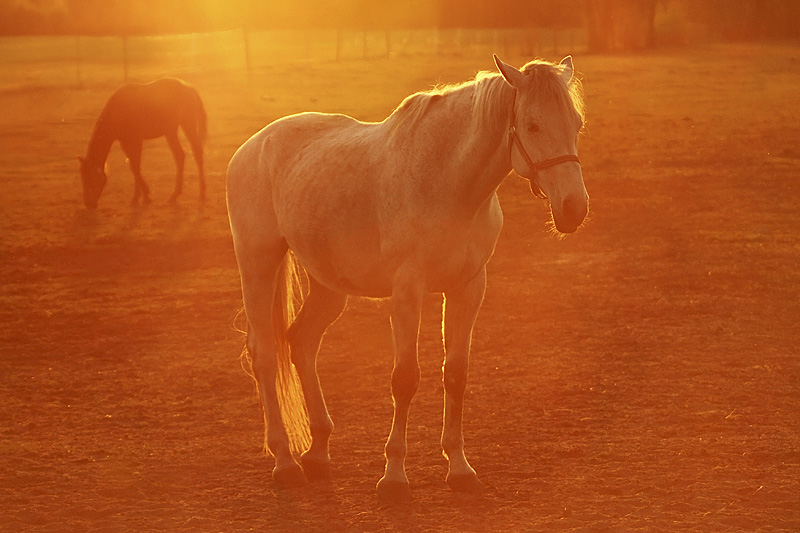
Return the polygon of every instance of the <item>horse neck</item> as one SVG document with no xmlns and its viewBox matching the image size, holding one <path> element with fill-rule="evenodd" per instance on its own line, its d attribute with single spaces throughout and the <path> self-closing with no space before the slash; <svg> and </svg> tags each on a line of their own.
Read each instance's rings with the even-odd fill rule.
<svg viewBox="0 0 800 533">
<path fill-rule="evenodd" d="M 464 171 L 460 188 L 472 206 L 479 206 L 492 196 L 503 180 L 512 169 L 508 149 L 508 134 L 514 102 L 514 90 L 499 75 L 477 82 L 474 89 L 470 121 L 470 126 L 467 130 L 462 150 L 471 169 Z"/>
<path fill-rule="evenodd" d="M 430 151 L 431 166 L 437 169 L 437 182 L 447 190 L 445 196 L 454 200 L 460 210 L 477 211 L 494 193 L 511 168 L 507 146 L 509 124 L 515 91 L 499 76 L 491 76 L 463 86 L 444 94 L 428 117 L 417 124 L 413 133 L 429 140 L 435 149 Z"/>
<path fill-rule="evenodd" d="M 111 130 L 105 111 L 101 114 L 96 123 L 87 148 L 86 160 L 101 166 L 105 164 L 107 158 L 114 141 L 115 137 Z"/>
</svg>

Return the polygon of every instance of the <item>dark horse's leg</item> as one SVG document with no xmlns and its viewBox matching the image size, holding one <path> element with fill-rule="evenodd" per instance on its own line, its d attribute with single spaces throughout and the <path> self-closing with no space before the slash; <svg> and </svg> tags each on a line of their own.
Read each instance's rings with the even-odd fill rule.
<svg viewBox="0 0 800 533">
<path fill-rule="evenodd" d="M 199 196 L 201 201 L 205 199 L 205 191 L 206 187 L 204 173 L 203 143 L 195 124 L 184 124 L 182 127 L 190 144 L 194 158 L 198 168 L 199 186 Z"/>
<path fill-rule="evenodd" d="M 133 200 L 134 204 L 138 202 L 140 195 L 143 196 L 143 200 L 146 204 L 150 202 L 149 193 L 149 188 L 143 180 L 141 174 L 141 163 L 142 147 L 143 143 L 142 139 L 127 139 L 120 141 L 121 147 L 127 156 L 131 170 L 134 176 L 135 186 L 135 190 Z"/>
<path fill-rule="evenodd" d="M 178 140 L 177 128 L 165 134 L 167 142 L 175 161 L 177 171 L 175 189 L 169 200 L 170 203 L 175 203 L 178 196 L 182 193 L 185 154 Z"/>
</svg>

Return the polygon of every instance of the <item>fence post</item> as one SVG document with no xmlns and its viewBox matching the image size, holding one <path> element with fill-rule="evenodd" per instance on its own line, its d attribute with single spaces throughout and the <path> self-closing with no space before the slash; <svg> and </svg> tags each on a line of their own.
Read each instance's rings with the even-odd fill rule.
<svg viewBox="0 0 800 533">
<path fill-rule="evenodd" d="M 242 32 L 244 48 L 246 65 L 248 78 L 250 81 L 252 78 L 252 68 L 250 48 L 249 35 L 248 29 L 242 26 Z"/>
<path fill-rule="evenodd" d="M 82 88 L 81 61 L 81 46 L 80 35 L 75 35 L 75 41 L 76 73 L 77 87 L 78 89 Z"/>
<path fill-rule="evenodd" d="M 129 65 L 128 42 L 128 35 L 122 36 L 123 56 L 124 82 L 127 82 L 129 78 Z"/>
<path fill-rule="evenodd" d="M 558 29 L 554 27 L 553 32 L 553 55 L 554 57 L 558 55 Z"/>
</svg>

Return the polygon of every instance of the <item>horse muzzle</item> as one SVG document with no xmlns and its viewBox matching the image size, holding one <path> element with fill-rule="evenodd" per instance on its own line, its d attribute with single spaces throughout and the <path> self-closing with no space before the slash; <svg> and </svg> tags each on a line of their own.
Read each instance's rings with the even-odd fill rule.
<svg viewBox="0 0 800 533">
<path fill-rule="evenodd" d="M 588 198 L 578 198 L 574 196 L 569 196 L 562 201 L 561 209 L 553 209 L 553 217 L 556 228 L 560 233 L 573 233 L 581 226 L 588 213 Z"/>
</svg>

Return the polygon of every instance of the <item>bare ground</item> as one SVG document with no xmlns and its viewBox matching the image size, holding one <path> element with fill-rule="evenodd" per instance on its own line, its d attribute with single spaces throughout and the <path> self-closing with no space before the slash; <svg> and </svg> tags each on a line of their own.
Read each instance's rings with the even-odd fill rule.
<svg viewBox="0 0 800 533">
<path fill-rule="evenodd" d="M 562 241 L 547 233 L 547 207 L 530 195 L 523 180 L 510 176 L 499 191 L 507 223 L 489 268 L 488 292 L 475 330 L 465 417 L 467 453 L 488 489 L 480 498 L 452 494 L 443 481 L 446 465 L 439 451 L 442 395 L 439 296 L 426 300 L 420 344 L 423 381 L 412 407 L 408 464 L 414 499 L 408 506 L 381 506 L 373 490 L 383 468 L 382 449 L 391 419 L 391 343 L 385 303 L 354 299 L 326 336 L 318 367 L 336 429 L 332 438 L 333 481 L 299 490 L 279 490 L 270 479 L 272 461 L 261 452 L 262 425 L 252 383 L 238 365 L 241 338 L 232 325 L 241 298 L 224 207 L 224 168 L 237 145 L 273 118 L 300 110 L 342 111 L 366 120 L 380 120 L 407 94 L 439 82 L 460 81 L 491 65 L 490 58 L 401 58 L 390 61 L 305 64 L 266 71 L 248 85 L 240 75 L 188 75 L 201 91 L 211 120 L 208 146 L 209 202 L 198 206 L 192 163 L 179 206 L 164 205 L 172 186 L 172 161 L 162 140 L 146 145 L 144 167 L 155 203 L 131 207 L 132 181 L 118 148 L 111 153 L 109 185 L 95 214 L 82 209 L 75 156 L 83 152 L 95 117 L 114 85 L 100 83 L 87 89 L 25 85 L 0 92 L 0 206 L 0 529 L 10 531 L 160 531 L 327 530 L 787 531 L 800 529 L 800 333 L 800 239 L 800 109 L 793 103 L 800 88 L 800 48 L 733 45 L 631 57 L 584 56 L 574 60 L 585 80 L 590 120 L 580 150 L 591 201 L 591 218 L 581 232 Z"/>
</svg>

